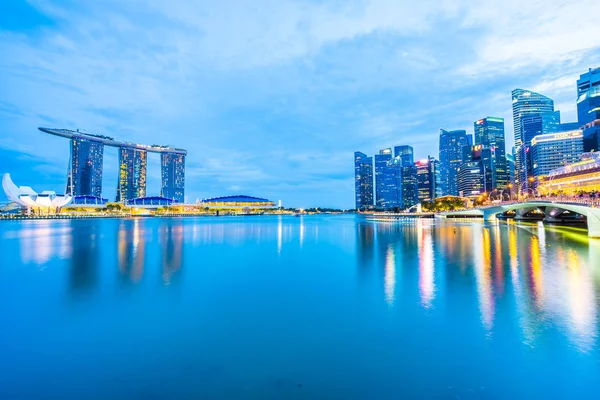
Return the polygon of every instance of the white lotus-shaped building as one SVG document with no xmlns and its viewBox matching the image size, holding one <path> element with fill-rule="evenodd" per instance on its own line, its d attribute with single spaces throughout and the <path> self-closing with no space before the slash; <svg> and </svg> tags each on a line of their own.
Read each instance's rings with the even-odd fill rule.
<svg viewBox="0 0 600 400">
<path fill-rule="evenodd" d="M 9 174 L 5 173 L 2 179 L 2 186 L 5 193 L 9 200 L 16 203 L 21 206 L 34 209 L 52 209 L 57 210 L 71 203 L 73 197 L 69 195 L 60 195 L 53 191 L 44 191 L 40 193 L 36 193 L 31 187 L 25 186 L 17 187 L 13 182 Z"/>
</svg>

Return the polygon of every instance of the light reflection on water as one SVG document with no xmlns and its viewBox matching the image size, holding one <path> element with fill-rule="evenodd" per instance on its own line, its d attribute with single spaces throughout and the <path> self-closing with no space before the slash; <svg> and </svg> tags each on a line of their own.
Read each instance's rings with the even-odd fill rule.
<svg viewBox="0 0 600 400">
<path fill-rule="evenodd" d="M 595 393 L 599 374 L 598 308 L 600 277 L 600 240 L 590 240 L 581 229 L 528 224 L 414 220 L 395 223 L 375 223 L 352 217 L 264 217 L 240 218 L 88 220 L 7 222 L 0 224 L 0 311 L 5 318 L 0 340 L 11 344 L 0 363 L 0 398 L 35 397 L 50 393 L 62 398 L 88 398 L 91 389 L 100 397 L 154 397 L 259 398 L 312 398 L 322 396 L 351 398 L 430 397 L 505 398 L 517 395 L 573 397 Z M 31 378 L 39 384 L 27 385 Z"/>
</svg>

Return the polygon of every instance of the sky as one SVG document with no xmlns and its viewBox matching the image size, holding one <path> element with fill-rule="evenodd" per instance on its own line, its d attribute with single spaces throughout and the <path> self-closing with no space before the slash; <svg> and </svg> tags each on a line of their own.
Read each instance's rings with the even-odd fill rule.
<svg viewBox="0 0 600 400">
<path fill-rule="evenodd" d="M 439 129 L 464 129 L 472 133 L 475 120 L 488 116 L 504 117 L 508 145 L 514 144 L 510 91 L 517 87 L 537 91 L 554 99 L 564 122 L 576 121 L 576 79 L 589 68 L 600 65 L 600 29 L 592 16 L 600 14 L 600 1 L 446 0 L 416 2 L 403 0 L 263 0 L 259 1 L 123 0 L 80 1 L 72 0 L 0 0 L 0 173 L 9 172 L 17 185 L 30 185 L 36 190 L 65 191 L 69 152 L 68 140 L 39 132 L 37 126 L 84 130 L 138 143 L 169 145 L 187 149 L 186 200 L 241 193 L 281 201 L 285 207 L 354 207 L 353 151 L 375 154 L 381 148 L 404 144 L 413 145 L 416 157 L 438 156 Z M 117 184 L 117 153 L 115 148 L 105 148 L 103 196 L 114 200 Z M 148 195 L 160 194 L 159 154 L 150 154 L 148 164 Z"/>
</svg>

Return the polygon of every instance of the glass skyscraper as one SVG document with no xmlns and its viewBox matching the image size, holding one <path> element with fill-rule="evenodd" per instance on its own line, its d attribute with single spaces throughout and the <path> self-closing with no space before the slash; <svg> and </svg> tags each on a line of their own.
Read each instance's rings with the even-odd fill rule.
<svg viewBox="0 0 600 400">
<path fill-rule="evenodd" d="M 438 197 L 442 196 L 441 183 L 440 163 L 432 157 L 428 157 L 427 159 L 417 161 L 415 164 L 417 177 L 418 197 L 418 202 L 431 201 Z"/>
<path fill-rule="evenodd" d="M 529 179 L 531 171 L 529 157 L 529 150 L 530 142 L 533 137 L 526 129 L 527 138 L 525 138 L 522 125 L 523 120 L 529 117 L 534 117 L 554 112 L 554 103 L 552 99 L 538 93 L 522 89 L 516 89 L 512 91 L 512 102 L 515 146 L 515 183 L 518 188 L 518 192 L 526 192 L 529 188 Z"/>
<path fill-rule="evenodd" d="M 578 120 L 579 126 L 583 128 L 584 142 L 584 150 L 588 152 L 600 150 L 600 67 L 595 68 L 590 68 L 588 72 L 581 75 L 577 83 L 577 89 L 578 93 L 577 104 Z"/>
<path fill-rule="evenodd" d="M 161 153 L 161 196 L 183 203 L 184 201 L 185 187 L 185 155 L 178 153 Z"/>
<path fill-rule="evenodd" d="M 129 200 L 146 196 L 146 179 L 147 151 L 133 148 L 121 147 L 119 150 L 119 181 L 116 200 L 118 202 Z"/>
<path fill-rule="evenodd" d="M 379 154 L 375 155 L 375 190 L 376 194 L 375 203 L 378 208 L 388 208 L 397 206 L 396 201 L 397 197 L 395 196 L 396 184 L 395 175 L 391 161 L 393 157 L 391 148 L 387 148 L 380 150 Z"/>
<path fill-rule="evenodd" d="M 80 138 L 74 138 L 70 140 L 71 150 L 70 164 L 67 181 L 67 193 L 76 196 L 92 196 L 101 197 L 102 193 L 103 161 L 103 156 L 104 146 L 101 142 L 97 141 Z"/>
<path fill-rule="evenodd" d="M 412 146 L 407 145 L 403 145 L 399 146 L 394 146 L 394 157 L 400 157 L 402 166 L 410 166 L 414 164 L 414 151 Z"/>
<path fill-rule="evenodd" d="M 493 149 L 495 157 L 495 165 L 493 173 L 494 184 L 493 189 L 503 190 L 509 184 L 509 175 L 506 155 L 504 119 L 495 117 L 488 117 L 474 122 L 474 127 L 475 145 L 481 145 L 485 148 Z"/>
<path fill-rule="evenodd" d="M 471 142 L 465 130 L 459 130 L 447 131 L 441 128 L 440 133 L 439 149 L 441 184 L 441 189 L 442 195 L 458 195 L 458 169 L 462 163 L 463 153 L 463 148 L 470 145 Z"/>
<path fill-rule="evenodd" d="M 357 210 L 367 209 L 373 206 L 373 159 L 365 154 L 360 152 L 354 152 L 355 168 L 355 206 Z"/>
</svg>

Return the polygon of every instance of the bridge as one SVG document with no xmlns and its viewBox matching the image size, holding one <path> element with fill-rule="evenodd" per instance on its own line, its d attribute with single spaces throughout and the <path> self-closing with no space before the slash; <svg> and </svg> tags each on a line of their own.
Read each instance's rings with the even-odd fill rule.
<svg viewBox="0 0 600 400">
<path fill-rule="evenodd" d="M 543 212 L 547 220 L 554 221 L 560 220 L 560 216 L 568 212 L 576 213 L 585 217 L 587 221 L 588 231 L 588 236 L 592 238 L 600 238 L 600 208 L 592 201 L 578 201 L 542 200 L 531 200 L 524 202 L 508 202 L 482 206 L 477 208 L 458 211 L 448 212 L 437 214 L 437 218 L 468 217 L 482 217 L 487 221 L 495 219 L 497 215 L 509 211 L 513 211 L 521 216 L 530 211 L 538 210 Z"/>
</svg>

